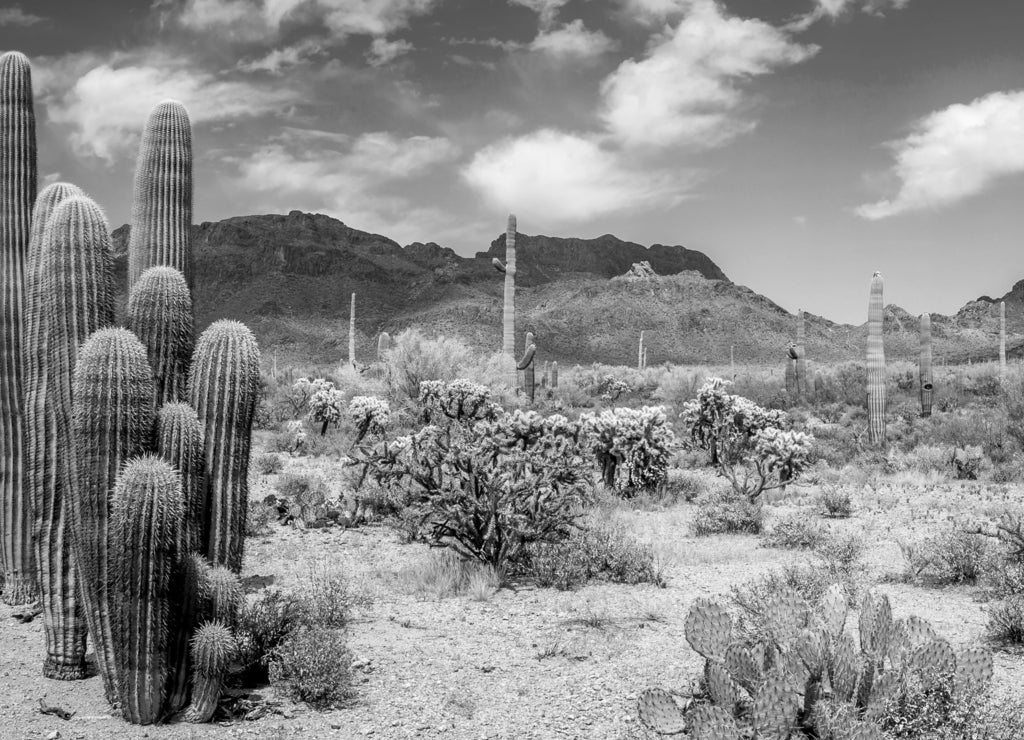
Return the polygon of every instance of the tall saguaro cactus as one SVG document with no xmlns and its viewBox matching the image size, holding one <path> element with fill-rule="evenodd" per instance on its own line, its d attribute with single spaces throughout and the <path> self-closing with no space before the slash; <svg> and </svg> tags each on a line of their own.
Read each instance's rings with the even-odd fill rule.
<svg viewBox="0 0 1024 740">
<path fill-rule="evenodd" d="M 37 593 L 32 537 L 33 517 L 29 492 L 23 485 L 22 346 L 25 265 L 28 254 L 33 204 L 36 197 L 37 173 L 35 124 L 30 63 L 20 52 L 8 52 L 0 56 L 0 564 L 4 578 L 2 600 L 10 605 L 32 601 Z"/>
<path fill-rule="evenodd" d="M 129 291 L 147 268 L 160 265 L 173 267 L 183 274 L 190 289 L 193 285 L 191 234 L 193 199 L 191 125 L 186 109 L 178 101 L 169 100 L 159 103 L 151 112 L 144 127 L 135 173 L 131 227 L 128 250 Z"/>
<path fill-rule="evenodd" d="M 71 490 L 84 477 L 72 430 L 73 385 L 78 349 L 92 333 L 114 322 L 113 262 L 108 224 L 100 206 L 82 194 L 62 200 L 50 216 L 39 257 L 37 283 L 45 300 L 36 306 L 32 323 L 41 327 L 37 336 L 30 336 L 25 352 L 38 356 L 26 380 L 30 420 L 29 431 L 30 469 L 37 526 L 37 551 L 47 653 L 43 675 L 68 680 L 85 678 L 85 616 L 80 595 L 80 575 L 73 553 L 78 529 L 73 526 Z"/>
<path fill-rule="evenodd" d="M 506 259 L 504 264 L 495 257 L 493 261 L 494 267 L 504 274 L 503 313 L 503 336 L 502 351 L 508 371 L 508 383 L 510 388 L 516 388 L 518 384 L 518 374 L 516 368 L 517 363 L 515 357 L 515 293 L 516 253 L 515 249 L 517 230 L 517 223 L 515 215 L 509 214 L 506 233 Z"/>
<path fill-rule="evenodd" d="M 641 330 L 639 340 L 637 370 L 644 370 L 645 349 L 644 342 L 644 332 L 645 331 Z"/>
<path fill-rule="evenodd" d="M 106 328 L 93 333 L 81 347 L 74 371 L 72 425 L 76 472 L 69 496 L 76 557 L 81 578 L 81 590 L 89 631 L 108 701 L 118 702 L 118 680 L 112 624 L 110 584 L 110 496 L 122 465 L 130 459 L 145 453 L 151 442 L 154 428 L 153 387 L 146 349 L 135 335 L 123 328 Z"/>
<path fill-rule="evenodd" d="M 806 351 L 805 344 L 806 340 L 805 319 L 804 312 L 799 309 L 797 315 L 796 338 L 795 349 L 796 353 L 795 364 L 795 386 L 798 397 L 805 398 L 808 396 L 808 382 L 806 366 Z"/>
<path fill-rule="evenodd" d="M 216 565 L 225 565 L 236 573 L 241 570 L 248 494 L 247 478 L 249 462 L 252 424 L 260 386 L 260 354 L 254 335 L 244 324 L 221 319 L 205 330 L 197 342 L 190 373 L 189 388 L 191 404 L 196 410 L 205 435 L 205 465 L 208 501 L 205 508 L 208 518 L 204 539 L 208 559 Z"/>
<path fill-rule="evenodd" d="M 1000 382 L 1005 382 L 1006 378 L 1006 329 L 1005 302 L 1001 301 L 999 305 L 999 372 Z"/>
<path fill-rule="evenodd" d="M 131 290 L 127 308 L 128 328 L 136 334 L 146 347 L 154 381 L 155 406 L 186 399 L 188 368 L 194 344 L 194 327 L 192 298 L 184 277 L 176 268 L 165 266 L 155 266 L 144 271 Z"/>
<path fill-rule="evenodd" d="M 535 389 L 536 385 L 535 370 L 535 360 L 536 346 L 534 342 L 534 336 L 532 332 L 528 332 L 526 336 L 524 357 L 517 363 L 517 370 L 522 370 L 524 373 L 524 388 L 530 404 L 533 404 L 535 397 Z"/>
<path fill-rule="evenodd" d="M 883 333 L 884 306 L 883 299 L 883 278 L 879 272 L 875 272 L 871 280 L 869 299 L 867 350 L 866 354 L 867 368 L 867 391 L 869 426 L 869 442 L 876 445 L 884 445 L 886 433 L 885 410 L 886 405 L 885 364 Z"/>
<path fill-rule="evenodd" d="M 356 295 L 354 291 L 351 295 L 350 310 L 350 316 L 348 342 L 348 363 L 354 368 L 356 367 L 355 348 L 355 315 Z"/>
<path fill-rule="evenodd" d="M 932 352 L 932 341 L 930 315 L 926 313 L 920 316 L 920 339 L 919 374 L 921 409 L 921 417 L 927 417 L 932 414 L 933 393 Z"/>
</svg>

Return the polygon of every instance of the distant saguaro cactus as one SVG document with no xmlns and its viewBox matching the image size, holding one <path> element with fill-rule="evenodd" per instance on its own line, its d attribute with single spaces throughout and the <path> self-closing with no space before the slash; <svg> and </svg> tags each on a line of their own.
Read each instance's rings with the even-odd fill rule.
<svg viewBox="0 0 1024 740">
<path fill-rule="evenodd" d="M 192 298 L 184 277 L 176 268 L 165 266 L 157 266 L 146 269 L 131 289 L 127 308 L 128 328 L 136 334 L 146 347 L 154 381 L 156 406 L 185 399 L 187 395 L 188 368 L 194 344 L 194 327 Z"/>
<path fill-rule="evenodd" d="M 785 381 L 785 386 L 787 393 L 792 400 L 798 398 L 798 393 L 796 377 L 796 372 L 797 352 L 795 343 L 791 342 L 787 349 L 787 354 L 784 377 Z"/>
<path fill-rule="evenodd" d="M 645 348 L 644 345 L 644 332 L 642 329 L 640 332 L 638 352 L 638 357 L 637 370 L 643 370 L 644 368 Z"/>
<path fill-rule="evenodd" d="M 870 444 L 885 445 L 886 429 L 885 412 L 886 408 L 885 365 L 883 334 L 884 306 L 883 299 L 883 278 L 879 272 L 875 272 L 870 282 L 867 349 L 866 357 L 867 367 L 867 390 Z"/>
<path fill-rule="evenodd" d="M 524 389 L 530 404 L 534 403 L 535 395 L 535 359 L 536 347 L 534 341 L 534 336 L 532 332 L 528 332 L 526 336 L 526 345 L 524 355 L 517 365 L 517 370 L 522 370 L 524 373 Z"/>
<path fill-rule="evenodd" d="M 184 276 L 189 288 L 193 288 L 191 234 L 193 199 L 191 123 L 185 107 L 177 101 L 167 100 L 158 104 L 148 116 L 143 133 L 135 172 L 131 226 L 128 249 L 129 291 L 149 267 L 164 265 L 175 268 Z"/>
<path fill-rule="evenodd" d="M 2 600 L 9 604 L 25 603 L 35 599 L 37 593 L 36 572 L 32 535 L 34 520 L 29 492 L 23 484 L 24 461 L 22 404 L 23 400 L 22 347 L 25 266 L 28 255 L 33 207 L 37 183 L 37 155 L 30 61 L 22 53 L 11 51 L 0 56 L 0 307 L 0 463 L 0 565 L 4 578 Z"/>
<path fill-rule="evenodd" d="M 558 388 L 558 365 L 557 361 L 552 361 L 550 373 L 551 373 L 550 382 L 550 388 Z"/>
<path fill-rule="evenodd" d="M 798 398 L 806 399 L 808 395 L 808 388 L 806 364 L 806 351 L 805 344 L 806 340 L 805 321 L 804 311 L 798 310 L 797 317 L 795 351 L 796 349 L 795 368 L 795 387 Z"/>
<path fill-rule="evenodd" d="M 72 433 L 73 383 L 78 350 L 91 334 L 114 323 L 113 261 L 108 223 L 98 204 L 83 195 L 74 195 L 63 200 L 52 210 L 39 252 L 36 279 L 41 299 L 30 322 L 37 331 L 27 337 L 25 352 L 32 356 L 26 381 L 29 454 L 26 480 L 31 484 L 36 520 L 36 542 L 43 610 L 43 627 L 47 652 L 43 672 L 48 677 L 66 680 L 84 679 L 86 630 L 79 582 L 80 574 L 73 555 L 76 536 L 70 506 L 73 487 L 78 484 L 82 462 L 76 450 Z"/>
<path fill-rule="evenodd" d="M 173 640 L 169 626 L 177 609 L 182 565 L 179 531 L 185 510 L 180 477 L 168 462 L 153 455 L 146 455 L 128 461 L 117 478 L 112 497 L 110 517 L 110 586 L 108 594 L 120 706 L 125 719 L 134 724 L 149 724 L 159 721 L 164 713 L 168 684 L 174 669 L 170 662 L 170 650 Z"/>
<path fill-rule="evenodd" d="M 130 459 L 145 453 L 151 443 L 154 428 L 153 385 L 145 347 L 134 334 L 124 328 L 106 328 L 93 333 L 81 347 L 74 370 L 72 428 L 77 471 L 68 497 L 74 535 L 75 553 L 81 578 L 81 593 L 86 613 L 89 632 L 108 699 L 113 703 L 118 702 L 118 682 L 110 598 L 110 496 L 122 465 Z"/>
<path fill-rule="evenodd" d="M 190 372 L 189 389 L 191 404 L 196 410 L 205 434 L 205 468 L 209 500 L 205 509 L 209 517 L 204 535 L 207 556 L 214 565 L 226 565 L 237 573 L 241 569 L 248 495 L 247 479 L 250 453 L 252 424 L 260 387 L 260 354 L 255 338 L 247 326 L 235 321 L 220 320 L 208 327 L 197 341 Z"/>
<path fill-rule="evenodd" d="M 1001 301 L 999 305 L 999 371 L 1000 383 L 1005 382 L 1006 378 L 1006 329 L 1005 302 Z"/>
<path fill-rule="evenodd" d="M 932 355 L 932 341 L 930 315 L 926 313 L 920 316 L 920 337 L 919 374 L 921 409 L 921 417 L 927 417 L 932 414 L 933 392 Z"/>
<path fill-rule="evenodd" d="M 356 295 L 354 291 L 351 295 L 350 316 L 348 342 L 348 363 L 354 368 L 356 367 L 355 348 L 355 315 Z"/>
<path fill-rule="evenodd" d="M 388 332 L 382 332 L 378 339 L 378 361 L 383 361 L 385 358 L 385 353 L 391 349 L 391 338 Z"/>
<path fill-rule="evenodd" d="M 516 246 L 517 224 L 515 215 L 509 214 L 506 233 L 506 260 L 504 264 L 495 257 L 492 261 L 495 267 L 505 275 L 503 302 L 503 337 L 502 350 L 508 370 L 508 383 L 510 388 L 518 388 L 518 374 L 516 370 L 515 347 L 515 304 Z"/>
</svg>

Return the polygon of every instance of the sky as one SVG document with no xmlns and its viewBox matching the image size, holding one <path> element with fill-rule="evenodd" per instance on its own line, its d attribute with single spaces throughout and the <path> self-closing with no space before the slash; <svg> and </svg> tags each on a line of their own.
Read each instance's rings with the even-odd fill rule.
<svg viewBox="0 0 1024 740">
<path fill-rule="evenodd" d="M 105 208 L 114 227 L 130 220 L 132 171 L 146 114 L 162 99 L 184 102 L 193 123 L 196 222 L 296 209 L 333 215 L 353 227 L 386 235 L 402 244 L 433 241 L 467 256 L 487 248 L 513 211 L 523 234 L 592 237 L 608 233 L 642 244 L 679 244 L 703 251 L 731 277 L 792 311 L 803 309 L 841 322 L 864 323 L 870 277 L 878 269 L 885 277 L 886 300 L 912 312 L 951 313 L 980 295 L 1002 296 L 1024 273 L 1024 10 L 1018 0 L 303 0 L 27 0 L 0 5 L 0 49 L 22 50 L 33 62 L 41 182 L 64 180 L 80 185 Z"/>
</svg>

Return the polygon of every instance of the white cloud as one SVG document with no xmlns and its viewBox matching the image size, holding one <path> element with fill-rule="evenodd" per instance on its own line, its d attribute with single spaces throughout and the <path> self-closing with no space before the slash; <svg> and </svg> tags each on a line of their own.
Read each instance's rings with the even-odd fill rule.
<svg viewBox="0 0 1024 740">
<path fill-rule="evenodd" d="M 966 104 L 956 104 L 930 114 L 917 122 L 908 137 L 890 144 L 896 160 L 891 172 L 901 183 L 895 197 L 858 207 L 857 213 L 866 219 L 877 220 L 909 211 L 934 208 L 951 204 L 981 192 L 1000 177 L 1024 172 L 1024 91 L 992 93 Z"/>
<path fill-rule="evenodd" d="M 716 146 L 753 127 L 754 123 L 735 116 L 745 98 L 739 85 L 752 77 L 768 74 L 777 68 L 799 63 L 816 53 L 818 47 L 795 44 L 779 29 L 762 21 L 727 15 L 715 0 L 693 0 L 686 14 L 675 28 L 655 40 L 642 60 L 626 60 L 601 84 L 604 103 L 602 116 L 607 128 L 627 146 L 658 146 L 686 145 L 698 147 Z"/>
<path fill-rule="evenodd" d="M 383 36 L 407 26 L 411 18 L 428 13 L 439 0 L 187 0 L 178 19 L 180 24 L 192 30 L 226 32 L 245 39 L 275 38 L 285 23 L 322 24 L 336 37 L 341 38 L 351 35 Z"/>
<path fill-rule="evenodd" d="M 379 37 L 372 40 L 367 58 L 370 65 L 376 67 L 386 65 L 393 61 L 400 56 L 405 54 L 414 49 L 413 44 L 405 40 L 389 40 Z"/>
<path fill-rule="evenodd" d="M 46 20 L 44 17 L 25 12 L 19 7 L 11 7 L 9 8 L 0 8 L 0 27 L 7 26 L 20 26 L 24 27 L 31 26 Z"/>
<path fill-rule="evenodd" d="M 658 171 L 635 166 L 632 159 L 604 149 L 593 137 L 544 129 L 521 137 L 507 139 L 482 149 L 462 171 L 464 179 L 484 195 L 491 204 L 501 209 L 534 213 L 536 218 L 554 221 L 580 221 L 614 212 L 645 210 L 670 206 L 682 199 L 680 194 L 688 184 L 678 172 Z"/>
<path fill-rule="evenodd" d="M 268 199 L 268 206 L 284 212 L 293 208 L 324 211 L 357 228 L 382 233 L 402 241 L 433 239 L 441 232 L 451 233 L 451 217 L 436 209 L 419 207 L 408 198 L 392 192 L 392 187 L 426 174 L 458 157 L 458 148 L 446 138 L 419 136 L 400 138 L 388 132 L 371 132 L 354 137 L 328 132 L 287 129 L 274 142 L 235 162 L 239 171 L 238 185 Z"/>
<path fill-rule="evenodd" d="M 826 19 L 834 21 L 850 13 L 858 11 L 874 15 L 881 15 L 890 10 L 901 10 L 909 4 L 910 0 L 814 0 L 814 6 L 812 10 L 796 18 L 785 26 L 787 30 L 798 32 L 804 31 L 819 20 Z"/>
<path fill-rule="evenodd" d="M 508 0 L 509 4 L 524 6 L 538 13 L 539 17 L 539 21 L 542 28 L 547 28 L 552 25 L 560 8 L 566 4 L 570 0 Z"/>
<path fill-rule="evenodd" d="M 286 70 L 301 64 L 322 50 L 320 42 L 314 39 L 307 39 L 296 44 L 278 49 L 273 49 L 262 57 L 246 62 L 241 62 L 237 65 L 237 69 L 248 72 L 266 72 L 273 75 L 281 75 Z"/>
<path fill-rule="evenodd" d="M 285 106 L 300 99 L 300 91 L 286 88 L 266 89 L 247 83 L 222 78 L 207 72 L 190 68 L 181 58 L 165 54 L 138 55 L 118 53 L 106 60 L 87 54 L 54 59 L 38 59 L 35 66 L 37 95 L 52 122 L 71 127 L 70 142 L 77 153 L 97 157 L 111 162 L 119 154 L 133 151 L 149 111 L 160 101 L 170 98 L 181 101 L 188 109 L 192 123 L 220 122 L 278 112 Z"/>
<path fill-rule="evenodd" d="M 531 50 L 543 53 L 555 59 L 571 59 L 586 60 L 595 58 L 616 48 L 618 44 L 600 31 L 591 31 L 585 28 L 582 20 L 577 19 L 556 29 L 550 30 L 542 30 L 529 46 Z"/>
</svg>

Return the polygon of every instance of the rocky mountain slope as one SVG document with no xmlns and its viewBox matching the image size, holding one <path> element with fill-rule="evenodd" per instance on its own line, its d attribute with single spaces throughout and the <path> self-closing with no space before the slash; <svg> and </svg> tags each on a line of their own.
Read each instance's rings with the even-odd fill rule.
<svg viewBox="0 0 1024 740">
<path fill-rule="evenodd" d="M 496 237 L 487 250 L 468 258 L 433 243 L 402 246 L 385 236 L 358 231 L 331 217 L 294 211 L 288 214 L 237 217 L 193 226 L 197 317 L 200 327 L 225 316 L 247 322 L 257 334 L 267 356 L 276 349 L 282 362 L 322 365 L 346 356 L 350 293 L 356 292 L 357 356 L 367 362 L 374 357 L 378 332 L 395 333 L 411 325 L 458 336 L 482 352 L 495 352 L 500 345 L 502 279 L 491 264 L 491 257 L 505 258 L 504 233 Z M 644 329 L 649 363 L 727 364 L 731 349 L 739 363 L 781 363 L 794 332 L 795 318 L 769 299 L 731 281 L 706 254 L 680 246 L 644 246 L 606 235 L 591 240 L 518 234 L 517 319 L 520 346 L 526 331 L 535 332 L 540 357 L 567 363 L 635 363 L 638 334 Z M 952 317 L 932 315 L 936 354 L 951 359 L 984 359 L 995 353 L 998 301 L 982 296 Z M 808 357 L 830 362 L 862 358 L 866 328 L 839 324 L 808 314 Z M 895 359 L 916 357 L 918 320 L 894 305 L 886 308 L 887 355 Z M 1010 329 L 1024 331 L 1024 280 L 1005 297 Z M 113 232 L 119 269 L 125 269 L 128 225 Z M 634 264 L 647 261 L 655 274 L 627 275 Z"/>
</svg>

